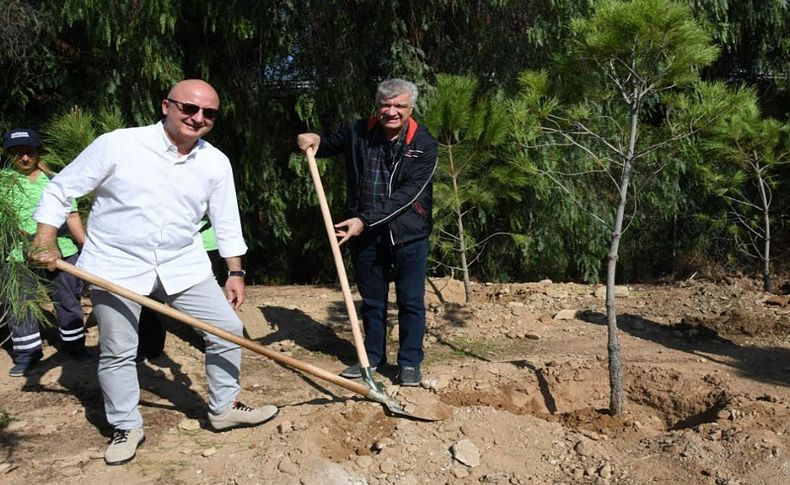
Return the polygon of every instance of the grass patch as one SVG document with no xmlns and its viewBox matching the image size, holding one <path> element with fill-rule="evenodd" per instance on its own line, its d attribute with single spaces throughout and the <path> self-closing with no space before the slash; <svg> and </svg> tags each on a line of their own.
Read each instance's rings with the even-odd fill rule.
<svg viewBox="0 0 790 485">
<path fill-rule="evenodd" d="M 467 338 L 453 338 L 441 341 L 442 346 L 436 345 L 425 353 L 425 360 L 427 364 L 442 362 L 458 358 L 471 358 L 486 361 L 496 360 L 499 355 L 503 350 L 501 345 L 493 342 L 484 340 Z"/>
<path fill-rule="evenodd" d="M 0 430 L 5 429 L 10 423 L 13 419 L 11 416 L 4 408 L 0 407 Z"/>
<path fill-rule="evenodd" d="M 467 357 L 475 357 L 489 359 L 493 358 L 499 349 L 499 346 L 489 341 L 466 338 L 453 338 L 448 341 L 448 343 L 452 348 L 455 355 Z"/>
</svg>

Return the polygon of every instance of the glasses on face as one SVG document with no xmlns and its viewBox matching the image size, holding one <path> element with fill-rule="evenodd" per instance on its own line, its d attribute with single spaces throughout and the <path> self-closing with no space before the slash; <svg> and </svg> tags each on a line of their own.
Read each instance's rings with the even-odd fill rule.
<svg viewBox="0 0 790 485">
<path fill-rule="evenodd" d="M 202 110 L 204 118 L 213 122 L 219 115 L 219 110 L 215 108 L 200 107 L 200 106 L 190 103 L 184 103 L 167 97 L 167 101 L 172 103 L 184 114 L 188 116 L 193 116 Z"/>
<path fill-rule="evenodd" d="M 8 154 L 12 157 L 16 159 L 20 158 L 26 155 L 31 158 L 36 157 L 40 154 L 39 149 L 34 147 L 12 147 L 7 149 Z"/>
</svg>

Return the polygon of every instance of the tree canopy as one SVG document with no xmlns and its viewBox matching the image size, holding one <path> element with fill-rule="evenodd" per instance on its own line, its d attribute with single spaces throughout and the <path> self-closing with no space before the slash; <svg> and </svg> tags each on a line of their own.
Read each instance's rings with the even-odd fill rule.
<svg viewBox="0 0 790 485">
<path fill-rule="evenodd" d="M 437 91 L 439 74 L 474 76 L 482 97 L 498 93 L 505 99 L 517 98 L 524 70 L 544 71 L 550 82 L 551 96 L 563 102 L 595 99 L 583 86 L 594 72 L 577 63 L 558 62 L 572 52 L 580 21 L 603 15 L 611 2 L 592 0 L 552 0 L 364 1 L 138 0 L 120 3 L 107 0 L 0 0 L 0 65 L 3 69 L 0 129 L 27 126 L 40 128 L 76 109 L 99 120 L 101 110 L 112 109 L 127 127 L 157 120 L 159 103 L 173 83 L 185 77 L 200 77 L 214 84 L 222 98 L 222 115 L 210 138 L 234 163 L 245 233 L 250 246 L 247 265 L 253 281 L 311 282 L 332 279 L 332 264 L 314 249 L 322 244 L 321 224 L 304 224 L 319 217 L 302 158 L 295 154 L 295 135 L 306 130 L 328 132 L 353 119 L 371 114 L 376 83 L 391 76 L 412 79 L 423 93 L 414 116 L 421 120 Z M 602 242 L 594 234 L 589 221 L 564 195 L 541 184 L 538 176 L 505 149 L 514 143 L 508 139 L 497 154 L 501 166 L 530 179 L 515 197 L 499 200 L 469 227 L 471 240 L 481 240 L 494 228 L 521 238 L 493 238 L 472 271 L 472 277 L 493 280 L 544 278 L 598 280 L 603 275 Z M 785 122 L 787 111 L 790 6 L 784 1 L 695 0 L 687 3 L 697 23 L 711 36 L 718 58 L 700 72 L 705 80 L 755 85 L 764 113 Z M 639 202 L 654 204 L 645 217 L 635 219 L 631 227 L 639 251 L 626 246 L 621 256 L 622 278 L 644 278 L 668 273 L 670 251 L 733 254 L 734 248 L 724 245 L 711 252 L 712 241 L 690 220 L 716 206 L 707 196 L 687 190 L 695 181 L 677 167 L 670 198 L 647 192 Z M 331 207 L 338 217 L 343 210 L 343 164 L 331 161 L 321 165 Z M 587 47 L 620 41 L 624 50 L 631 35 L 672 43 L 666 27 L 635 31 L 635 23 L 626 20 L 612 38 L 599 37 Z M 650 97 L 645 100 L 644 123 L 653 126 L 673 115 L 673 106 Z M 66 160 L 73 155 L 57 146 L 58 131 L 51 133 L 51 156 Z M 787 189 L 787 168 L 779 168 L 777 192 Z M 550 160 L 567 154 L 548 148 L 537 156 Z M 665 156 L 683 163 L 685 155 L 671 149 Z M 776 214 L 787 214 L 787 202 L 779 199 Z M 781 224 L 776 227 L 775 240 L 787 240 Z M 644 63 L 661 65 L 668 59 L 645 58 Z M 690 72 L 675 61 L 678 73 Z M 673 212 L 675 217 L 653 217 Z"/>
</svg>

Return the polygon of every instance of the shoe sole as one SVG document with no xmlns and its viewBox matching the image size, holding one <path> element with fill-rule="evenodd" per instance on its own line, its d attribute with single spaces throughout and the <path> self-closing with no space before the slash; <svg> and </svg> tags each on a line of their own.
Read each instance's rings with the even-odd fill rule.
<svg viewBox="0 0 790 485">
<path fill-rule="evenodd" d="M 362 378 L 362 374 L 361 372 L 357 374 L 352 374 L 344 372 L 340 372 L 339 376 L 349 379 L 357 379 Z M 370 367 L 372 373 L 376 372 L 379 366 L 375 366 L 377 367 Z"/>
<path fill-rule="evenodd" d="M 209 420 L 209 423 L 215 432 L 223 432 L 233 430 L 259 426 L 264 424 L 270 421 L 278 415 L 280 411 L 279 407 L 272 415 L 263 421 L 256 423 L 245 423 L 230 425 L 226 427 L 218 428 Z"/>
<path fill-rule="evenodd" d="M 399 385 L 402 386 L 411 387 L 415 387 L 420 386 L 422 381 L 418 382 L 399 382 Z"/>
<path fill-rule="evenodd" d="M 10 370 L 8 374 L 9 376 L 10 377 L 24 377 L 27 375 L 31 374 L 35 369 L 31 368 L 34 366 L 30 366 L 21 371 L 16 372 L 12 372 Z"/>
<path fill-rule="evenodd" d="M 104 462 L 105 460 L 106 465 L 111 466 L 117 466 L 125 464 L 131 461 L 136 457 L 136 452 L 138 448 L 146 441 L 146 437 L 144 435 L 138 443 L 134 453 L 132 456 L 124 460 L 111 462 L 106 459 L 106 456 Z"/>
</svg>

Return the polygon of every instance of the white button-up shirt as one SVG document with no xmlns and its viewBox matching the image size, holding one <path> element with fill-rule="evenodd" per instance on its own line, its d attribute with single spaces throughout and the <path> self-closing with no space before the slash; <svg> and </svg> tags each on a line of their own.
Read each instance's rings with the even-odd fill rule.
<svg viewBox="0 0 790 485">
<path fill-rule="evenodd" d="M 211 276 L 211 267 L 199 233 L 202 219 L 206 213 L 215 229 L 220 255 L 225 258 L 244 255 L 247 249 L 242 233 L 231 166 L 228 159 L 221 151 L 202 139 L 188 155 L 182 156 L 166 135 L 163 123 L 148 126 L 119 130 L 100 136 L 50 182 L 44 192 L 34 217 L 38 222 L 60 227 L 71 209 L 71 200 L 94 191 L 94 201 L 88 220 L 86 242 L 78 261 L 79 267 L 138 293 L 149 295 L 158 276 L 167 294 L 180 292 Z"/>
</svg>

